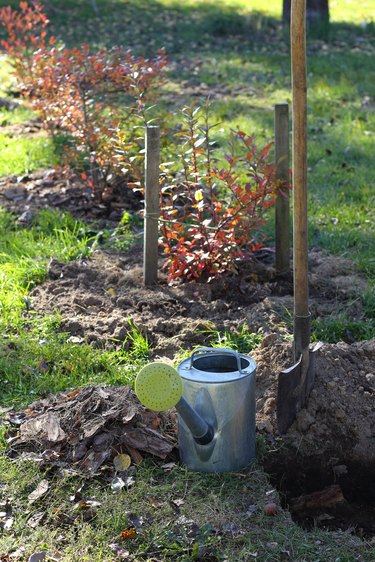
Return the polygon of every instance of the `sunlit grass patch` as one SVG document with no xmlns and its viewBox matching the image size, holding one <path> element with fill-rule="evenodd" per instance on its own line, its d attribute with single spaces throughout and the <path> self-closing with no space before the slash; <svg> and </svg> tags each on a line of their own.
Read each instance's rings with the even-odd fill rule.
<svg viewBox="0 0 375 562">
<path fill-rule="evenodd" d="M 13 106 L 12 105 L 13 109 L 8 109 L 5 107 L 0 107 L 0 126 L 5 128 L 10 125 L 19 124 L 30 119 L 35 118 L 35 114 L 28 108 L 21 104 L 18 105 Z M 6 132 L 4 135 L 5 141 L 7 140 L 5 136 Z"/>
<path fill-rule="evenodd" d="M 30 227 L 17 226 L 17 218 L 4 211 L 0 211 L 0 230 L 2 234 L 0 241 L 0 307 L 1 311 L 0 324 L 4 330 L 20 323 L 20 311 L 25 307 L 24 299 L 30 289 L 44 279 L 47 269 L 48 260 L 53 257 L 66 262 L 89 254 L 92 241 L 86 233 L 87 227 L 68 215 L 62 215 L 57 212 L 41 211 Z"/>
<path fill-rule="evenodd" d="M 92 348 L 85 341 L 71 342 L 68 334 L 61 332 L 61 320 L 58 315 L 41 316 L 33 310 L 28 295 L 30 289 L 45 279 L 48 262 L 52 257 L 64 263 L 89 256 L 96 237 L 90 234 L 87 225 L 66 214 L 61 214 L 55 211 L 41 211 L 27 228 L 19 226 L 16 217 L 4 211 L 0 211 L 0 230 L 2 234 L 0 241 L 0 327 L 2 331 L 2 342 L 0 348 L 0 359 L 1 403 L 26 403 L 34 397 L 89 383 L 119 384 L 133 381 L 137 368 L 149 358 L 150 348 L 147 339 L 135 324 L 131 324 L 124 342 L 113 342 L 113 349 L 106 351 Z"/>
<path fill-rule="evenodd" d="M 228 330 L 220 331 L 216 329 L 204 331 L 203 333 L 207 339 L 209 346 L 217 348 L 228 348 L 242 354 L 248 354 L 263 340 L 263 333 L 256 333 L 249 331 L 249 330 L 245 322 L 236 330 Z"/>
<path fill-rule="evenodd" d="M 358 341 L 368 340 L 375 337 L 375 320 L 373 319 L 355 321 L 348 318 L 344 312 L 331 317 L 313 319 L 312 324 L 312 341 L 322 341 L 330 343 L 335 343 L 340 341 L 344 341 L 351 343 Z"/>
<path fill-rule="evenodd" d="M 31 137 L 19 136 L 11 137 L 0 132 L 0 142 L 2 149 L 0 153 L 0 176 L 23 174 L 40 168 L 45 168 L 52 167 L 58 163 L 58 160 L 52 140 L 43 134 Z"/>
<path fill-rule="evenodd" d="M 11 335 L 5 338 L 1 347 L 0 362 L 1 403 L 10 405 L 14 404 L 25 405 L 39 396 L 59 392 L 79 386 L 90 384 L 123 384 L 132 383 L 137 372 L 145 360 L 145 349 L 141 355 L 138 347 L 130 345 L 128 351 L 124 347 L 117 350 L 108 350 L 96 349 L 88 345 L 83 341 L 79 343 L 72 343 L 67 333 L 59 332 L 59 318 L 54 316 L 43 318 L 33 317 L 28 323 L 28 330 L 19 330 L 18 335 Z"/>
</svg>

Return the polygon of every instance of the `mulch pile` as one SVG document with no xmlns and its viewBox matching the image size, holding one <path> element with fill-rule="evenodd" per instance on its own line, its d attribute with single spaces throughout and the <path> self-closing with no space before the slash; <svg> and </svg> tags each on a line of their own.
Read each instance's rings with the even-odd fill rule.
<svg viewBox="0 0 375 562">
<path fill-rule="evenodd" d="M 77 389 L 34 402 L 25 409 L 19 412 L 12 410 L 7 412 L 5 421 L 8 426 L 8 454 L 18 456 L 44 464 L 54 464 L 62 467 L 67 466 L 90 476 L 94 475 L 105 464 L 109 464 L 118 454 L 127 453 L 135 465 L 141 462 L 145 453 L 164 460 L 170 455 L 177 444 L 177 436 L 176 417 L 172 414 L 157 414 L 146 409 L 142 406 L 129 386 L 113 387 L 92 386 Z"/>
</svg>

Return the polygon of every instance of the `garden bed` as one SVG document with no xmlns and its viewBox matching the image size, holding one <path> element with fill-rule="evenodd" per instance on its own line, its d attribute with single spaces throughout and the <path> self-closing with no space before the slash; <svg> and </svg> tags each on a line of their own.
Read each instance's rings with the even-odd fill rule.
<svg viewBox="0 0 375 562">
<path fill-rule="evenodd" d="M 153 359 L 171 362 L 177 353 L 185 354 L 196 345 L 209 345 L 214 334 L 236 334 L 241 329 L 257 334 L 263 342 L 250 353 L 257 363 L 257 430 L 272 451 L 265 458 L 265 467 L 282 493 L 286 507 L 293 497 L 319 492 L 327 486 L 339 486 L 338 504 L 297 511 L 295 518 L 305 524 L 322 524 L 347 528 L 351 524 L 366 536 L 373 534 L 374 497 L 364 508 L 366 492 L 355 484 L 368 479 L 375 456 L 375 414 L 373 408 L 375 385 L 375 341 L 355 342 L 351 333 L 347 331 L 348 343 L 324 344 L 317 354 L 315 385 L 306 408 L 298 414 L 297 419 L 285 436 L 278 435 L 276 428 L 277 377 L 280 370 L 292 364 L 291 339 L 293 300 L 292 276 L 277 277 L 273 265 L 272 250 L 259 251 L 251 262 L 243 263 L 236 275 L 226 275 L 210 284 L 167 285 L 164 274 L 160 273 L 159 285 L 148 288 L 144 287 L 142 277 L 142 247 L 136 246 L 127 253 L 95 251 L 90 258 L 64 264 L 54 260 L 50 263 L 46 281 L 29 294 L 31 311 L 38 314 L 59 313 L 62 319 L 61 328 L 75 345 L 86 343 L 99 348 L 119 349 L 130 345 L 128 335 L 134 325 L 150 343 Z M 309 254 L 310 308 L 314 319 L 328 318 L 344 309 L 348 319 L 355 321 L 362 318 L 361 296 L 366 288 L 366 280 L 357 273 L 349 260 L 332 256 L 315 247 Z M 60 412 L 64 410 L 62 402 L 53 397 L 43 410 L 53 411 L 56 403 Z M 103 428 L 98 428 L 83 455 L 90 457 L 90 449 Z M 172 427 L 172 442 L 176 443 L 175 420 L 160 427 Z M 16 211 L 23 212 L 17 205 L 25 201 L 12 199 L 10 206 Z M 51 187 L 40 184 L 47 199 L 51 196 Z M 86 214 L 95 213 L 96 204 L 91 202 Z M 358 519 L 353 514 L 356 510 L 369 514 Z M 88 472 L 95 473 L 96 467 L 90 459 Z M 130 453 L 132 448 L 123 443 L 121 448 Z M 29 448 L 21 438 L 22 451 Z M 71 463 L 74 456 L 70 452 L 66 457 Z M 343 508 L 341 500 L 342 493 L 347 507 Z M 73 406 L 68 399 L 66 408 Z"/>
</svg>

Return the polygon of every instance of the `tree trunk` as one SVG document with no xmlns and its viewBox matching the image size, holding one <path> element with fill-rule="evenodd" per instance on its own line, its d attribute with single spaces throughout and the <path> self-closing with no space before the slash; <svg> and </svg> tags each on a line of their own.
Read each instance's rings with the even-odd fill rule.
<svg viewBox="0 0 375 562">
<path fill-rule="evenodd" d="M 307 0 L 307 21 L 308 27 L 313 28 L 322 28 L 326 26 L 329 22 L 329 0 Z M 283 21 L 286 25 L 290 23 L 290 16 L 291 0 L 283 0 Z"/>
</svg>

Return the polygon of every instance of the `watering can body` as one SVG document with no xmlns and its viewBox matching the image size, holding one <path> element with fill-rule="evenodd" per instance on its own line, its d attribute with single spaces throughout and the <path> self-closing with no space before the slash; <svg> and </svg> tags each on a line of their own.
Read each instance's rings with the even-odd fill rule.
<svg viewBox="0 0 375 562">
<path fill-rule="evenodd" d="M 178 415 L 180 460 L 191 470 L 206 472 L 216 472 L 237 471 L 249 466 L 255 457 L 255 378 L 256 366 L 254 360 L 249 357 L 227 349 L 202 348 L 195 351 L 190 358 L 180 363 L 177 369 L 183 381 L 183 398 L 208 425 L 212 430 L 212 439 L 207 443 L 200 443 L 193 435 L 185 419 Z"/>
</svg>

